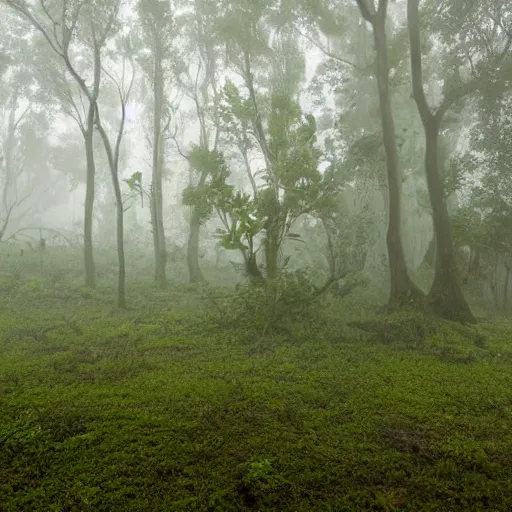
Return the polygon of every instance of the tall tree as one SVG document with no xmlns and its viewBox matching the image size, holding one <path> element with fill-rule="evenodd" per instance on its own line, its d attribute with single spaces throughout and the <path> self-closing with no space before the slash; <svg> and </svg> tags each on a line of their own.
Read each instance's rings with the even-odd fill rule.
<svg viewBox="0 0 512 512">
<path fill-rule="evenodd" d="M 123 138 L 126 119 L 126 106 L 129 99 L 133 84 L 135 75 L 135 69 L 132 61 L 128 67 L 127 58 L 124 56 L 121 67 L 121 76 L 117 77 L 106 71 L 104 71 L 114 84 L 118 95 L 120 106 L 120 118 L 114 144 L 113 145 L 103 124 L 99 109 L 98 102 L 96 105 L 96 125 L 101 136 L 106 152 L 114 191 L 116 206 L 116 237 L 118 260 L 118 288 L 117 303 L 120 308 L 126 307 L 125 289 L 126 275 L 124 243 L 124 206 L 120 183 L 119 172 L 120 155 L 121 143 Z M 132 54 L 128 38 L 121 42 L 116 55 L 124 53 Z M 130 72 L 126 69 L 130 67 Z M 121 47 L 124 43 L 125 47 Z"/>
<path fill-rule="evenodd" d="M 407 7 L 408 30 L 411 48 L 411 67 L 413 94 L 424 129 L 425 139 L 425 168 L 434 224 L 436 240 L 436 259 L 434 280 L 428 295 L 429 302 L 436 313 L 448 319 L 464 322 L 475 321 L 460 286 L 454 249 L 451 225 L 446 202 L 439 155 L 439 137 L 445 115 L 453 105 L 485 86 L 491 76 L 495 76 L 512 43 L 512 35 L 495 30 L 495 34 L 503 41 L 498 52 L 486 41 L 487 54 L 479 46 L 482 35 L 479 28 L 473 25 L 473 30 L 464 25 L 459 32 L 461 43 L 457 43 L 456 50 L 460 49 L 460 44 L 464 45 L 463 52 L 451 52 L 456 55 L 450 59 L 451 74 L 444 77 L 444 97 L 437 109 L 430 106 L 426 96 L 423 80 L 419 0 L 408 0 Z M 482 24 L 482 18 L 478 15 L 487 14 L 490 25 L 497 24 L 493 14 L 484 7 L 483 12 L 480 5 L 466 5 L 455 0 L 446 7 L 441 4 L 440 9 L 448 9 L 449 15 L 442 13 L 446 18 L 466 20 L 471 18 L 473 24 Z M 468 68 L 469 79 L 462 79 L 462 73 Z M 479 52 L 481 59 L 475 64 L 475 57 Z M 446 38 L 452 38 L 453 34 L 445 35 Z M 470 16 L 464 15 L 468 8 Z"/>
<path fill-rule="evenodd" d="M 199 139 L 192 150 L 190 156 L 196 153 L 206 154 L 216 151 L 219 143 L 220 129 L 218 110 L 220 94 L 218 81 L 222 58 L 216 24 L 218 9 L 217 2 L 210 0 L 200 1 L 187 1 L 184 6 L 186 11 L 177 22 L 188 40 L 185 47 L 186 54 L 182 55 L 175 69 L 178 84 L 192 104 L 199 131 Z M 199 248 L 201 225 L 206 218 L 200 207 L 191 206 L 187 247 L 187 262 L 190 282 L 201 282 L 205 279 L 199 263 Z M 209 165 L 190 165 L 189 185 L 200 189 L 205 186 L 212 171 Z M 182 154 L 190 163 L 190 158 L 180 150 Z"/>
<path fill-rule="evenodd" d="M 93 251 L 93 214 L 95 191 L 94 133 L 96 109 L 100 88 L 102 70 L 101 61 L 101 53 L 114 30 L 121 0 L 93 2 L 73 2 L 69 0 L 61 0 L 51 5 L 41 2 L 39 10 L 20 0 L 1 0 L 2 3 L 15 10 L 38 32 L 42 35 L 54 53 L 61 59 L 67 70 L 80 89 L 87 101 L 85 126 L 81 126 L 87 164 L 86 181 L 86 190 L 84 220 L 84 251 L 85 285 L 92 288 L 96 287 L 96 275 Z M 90 85 L 85 73 L 81 74 L 78 64 L 74 62 L 74 56 L 77 49 L 83 49 L 84 45 L 89 51 L 90 63 L 93 74 Z"/>
<path fill-rule="evenodd" d="M 0 115 L 4 116 L 3 125 L 0 129 L 0 241 L 10 237 L 29 219 L 33 219 L 41 207 L 47 207 L 57 202 L 57 195 L 61 191 L 51 176 L 51 158 L 52 148 L 48 140 L 47 131 L 51 122 L 51 114 L 39 109 L 35 102 L 42 98 L 30 98 L 30 91 L 24 91 L 24 86 L 29 86 L 33 81 L 23 83 L 23 73 L 13 73 L 9 84 L 10 90 L 3 105 L 0 100 Z"/>
<path fill-rule="evenodd" d="M 318 146 L 316 120 L 314 116 L 303 112 L 300 106 L 302 87 L 305 80 L 305 58 L 297 40 L 296 33 L 288 27 L 275 27 L 275 2 L 263 1 L 255 3 L 243 2 L 234 7 L 230 2 L 219 3 L 219 31 L 222 35 L 228 59 L 237 75 L 238 88 L 232 81 L 227 83 L 224 92 L 228 109 L 227 116 L 228 124 L 247 132 L 234 141 L 243 158 L 249 139 L 252 143 L 249 148 L 261 167 L 256 174 L 260 183 L 252 201 L 247 195 L 236 194 L 229 202 L 229 208 L 223 211 L 231 217 L 231 229 L 226 229 L 223 240 L 228 248 L 239 248 L 241 231 L 244 235 L 247 253 L 246 266 L 249 275 L 259 278 L 254 282 L 264 282 L 267 296 L 267 318 L 270 325 L 275 320 L 282 300 L 288 300 L 283 282 L 288 278 L 283 250 L 285 239 L 297 239 L 298 235 L 291 229 L 297 219 L 305 214 L 318 211 L 329 203 L 336 191 L 333 180 L 323 178 L 319 170 L 321 152 Z M 261 235 L 265 267 L 262 273 L 255 265 L 253 239 L 256 233 Z M 312 295 L 323 293 L 340 275 L 329 275 L 326 283 Z M 252 174 L 249 163 L 247 171 Z"/>
<path fill-rule="evenodd" d="M 344 113 L 336 124 L 333 137 L 343 139 L 343 143 L 352 157 L 359 155 L 354 180 L 361 181 L 361 171 L 366 168 L 383 195 L 387 220 L 386 242 L 390 289 L 387 308 L 393 309 L 405 306 L 421 306 L 424 302 L 424 294 L 411 278 L 407 266 L 403 244 L 402 193 L 402 182 L 404 178 L 400 165 L 394 114 L 392 110 L 392 96 L 401 84 L 397 79 L 401 72 L 396 72 L 392 82 L 390 78 L 390 68 L 399 69 L 403 52 L 399 36 L 388 40 L 390 30 L 389 1 L 379 0 L 376 7 L 374 0 L 340 1 L 325 0 L 320 2 L 299 1 L 301 15 L 294 24 L 303 35 L 328 58 L 324 66 L 328 72 L 315 79 L 316 84 L 328 83 L 336 92 L 337 100 L 336 107 Z M 367 87 L 374 87 L 376 81 L 378 96 L 378 110 L 374 108 L 373 101 L 368 98 Z M 385 163 L 385 173 L 379 173 L 382 159 Z M 372 39 L 374 60 L 368 51 Z M 361 18 L 372 27 L 369 32 Z M 372 74 L 376 80 L 367 80 Z M 373 70 L 369 59 L 373 60 Z"/>
<path fill-rule="evenodd" d="M 154 248 L 155 266 L 154 282 L 159 287 L 166 287 L 166 273 L 167 255 L 163 214 L 163 172 L 165 161 L 165 141 L 164 136 L 170 122 L 170 113 L 169 102 L 165 94 L 165 88 L 172 56 L 173 21 L 170 3 L 154 0 L 139 0 L 137 6 L 138 16 L 141 24 L 142 44 L 148 47 L 151 51 L 148 55 L 140 56 L 139 60 L 152 91 L 152 119 L 153 123 L 151 143 L 152 147 L 152 173 L 150 197 L 152 231 Z"/>
<path fill-rule="evenodd" d="M 386 27 L 388 0 L 379 0 L 377 9 L 373 0 L 356 0 L 363 18 L 371 24 L 372 28 L 376 55 L 375 66 L 375 74 L 377 81 L 384 147 L 385 146 L 389 202 L 389 211 L 387 241 L 390 277 L 390 289 L 389 306 L 393 308 L 420 303 L 423 298 L 423 294 L 410 278 L 405 259 L 401 231 L 401 185 L 402 179 L 399 167 L 397 143 L 394 119 L 392 110 L 389 75 L 388 46 Z"/>
<path fill-rule="evenodd" d="M 53 177 L 53 154 L 58 149 L 50 144 L 49 129 L 59 104 L 41 87 L 41 78 L 37 65 L 40 59 L 38 42 L 33 38 L 20 37 L 27 29 L 25 22 L 9 9 L 2 7 L 2 39 L 4 55 L 3 66 L 0 70 L 0 162 L 0 240 L 11 237 L 21 228 L 26 228 L 44 208 L 58 203 L 58 196 L 62 191 Z"/>
</svg>

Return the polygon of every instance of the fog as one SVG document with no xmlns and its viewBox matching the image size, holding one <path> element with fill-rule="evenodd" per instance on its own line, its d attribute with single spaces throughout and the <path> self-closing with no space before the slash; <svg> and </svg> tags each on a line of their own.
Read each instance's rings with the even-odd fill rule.
<svg viewBox="0 0 512 512">
<path fill-rule="evenodd" d="M 507 1 L 415 0 L 0 0 L 0 411 L 0 510 L 306 511 L 348 510 L 511 510 L 511 397 L 512 145 L 512 8 Z"/>
</svg>

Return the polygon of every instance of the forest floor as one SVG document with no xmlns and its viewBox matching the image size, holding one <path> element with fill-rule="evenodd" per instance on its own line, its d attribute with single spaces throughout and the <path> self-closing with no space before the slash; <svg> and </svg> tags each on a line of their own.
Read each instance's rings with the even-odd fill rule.
<svg viewBox="0 0 512 512">
<path fill-rule="evenodd" d="M 512 511 L 512 324 L 501 320 L 466 329 L 447 323 L 432 329 L 431 319 L 399 318 L 384 321 L 391 328 L 386 335 L 367 333 L 348 324 L 337 312 L 307 317 L 263 338 L 254 335 L 250 325 L 226 328 L 190 288 L 179 291 L 133 290 L 130 310 L 117 311 L 112 294 L 102 289 L 92 293 L 77 287 L 47 287 L 33 279 L 0 300 L 0 511 L 8 511 L 288 511 Z"/>
</svg>

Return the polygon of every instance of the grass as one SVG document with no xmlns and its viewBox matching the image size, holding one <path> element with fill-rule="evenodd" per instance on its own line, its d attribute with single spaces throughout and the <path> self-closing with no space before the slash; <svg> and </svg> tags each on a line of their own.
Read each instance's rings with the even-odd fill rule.
<svg viewBox="0 0 512 512">
<path fill-rule="evenodd" d="M 52 284 L 32 276 L 12 285 L 0 298 L 0 510 L 5 511 L 343 511 L 510 511 L 512 507 L 512 324 L 502 320 L 466 328 L 404 313 L 387 319 L 368 317 L 358 326 L 348 324 L 335 303 L 321 313 L 287 323 L 261 341 L 249 324 L 230 329 L 222 328 L 194 289 L 178 284 L 166 292 L 131 283 L 130 311 L 117 311 L 109 288 L 90 292 L 68 282 Z"/>
</svg>

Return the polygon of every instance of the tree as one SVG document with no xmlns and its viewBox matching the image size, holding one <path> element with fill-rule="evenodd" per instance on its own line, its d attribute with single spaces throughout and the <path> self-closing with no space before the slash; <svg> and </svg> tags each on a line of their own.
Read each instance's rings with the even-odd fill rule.
<svg viewBox="0 0 512 512">
<path fill-rule="evenodd" d="M 500 312 L 508 312 L 512 248 L 509 237 L 512 227 L 512 183 L 510 179 L 512 172 L 512 149 L 510 142 L 512 135 L 512 89 L 505 79 L 494 83 L 490 83 L 478 93 L 471 103 L 472 118 L 476 120 L 469 131 L 469 143 L 464 154 L 457 159 L 457 164 L 467 177 L 465 189 L 465 200 L 453 219 L 455 246 L 466 248 L 467 253 L 464 282 L 487 281 L 494 299 L 495 309 Z M 510 63 L 504 62 L 503 66 L 510 66 Z"/>
<path fill-rule="evenodd" d="M 389 76 L 388 49 L 386 26 L 388 0 L 380 0 L 376 9 L 373 0 L 356 0 L 363 18 L 372 25 L 376 56 L 375 67 L 375 73 L 379 98 L 383 139 L 385 149 L 389 200 L 389 212 L 387 242 L 390 277 L 390 295 L 388 305 L 393 308 L 422 303 L 423 292 L 414 284 L 409 275 L 406 264 L 402 242 L 401 227 L 401 175 L 399 167 L 396 134 L 392 109 Z"/>
<path fill-rule="evenodd" d="M 218 150 L 220 131 L 218 112 L 219 92 L 219 72 L 222 64 L 221 47 L 215 25 L 218 14 L 218 4 L 212 0 L 185 2 L 187 12 L 179 17 L 177 23 L 178 31 L 181 27 L 186 37 L 185 53 L 176 58 L 175 74 L 179 86 L 191 103 L 198 126 L 199 140 L 188 155 L 178 147 L 181 154 L 190 164 L 190 156 L 198 146 L 204 155 Z M 192 206 L 190 214 L 187 248 L 187 262 L 190 282 L 204 282 L 205 278 L 199 264 L 199 245 L 201 226 L 206 218 L 200 208 Z M 211 170 L 208 165 L 195 166 L 189 164 L 189 186 L 196 186 L 199 190 L 206 186 Z"/>
<path fill-rule="evenodd" d="M 224 226 L 219 235 L 223 247 L 241 250 L 245 260 L 247 274 L 254 278 L 253 283 L 264 283 L 266 296 L 266 318 L 271 325 L 278 316 L 278 307 L 291 299 L 284 283 L 291 275 L 285 271 L 288 258 L 283 258 L 283 242 L 288 239 L 298 240 L 299 236 L 291 228 L 302 215 L 314 212 L 325 206 L 337 191 L 329 179 L 323 179 L 319 168 L 321 153 L 317 144 L 315 116 L 303 113 L 299 104 L 301 86 L 304 76 L 304 58 L 294 35 L 289 29 L 272 33 L 273 2 L 255 4 L 219 6 L 218 32 L 222 35 L 231 67 L 237 74 L 236 80 L 226 82 L 222 98 L 220 147 L 234 147 L 239 151 L 245 170 L 253 179 L 251 185 L 253 196 L 222 182 L 217 184 L 217 190 L 211 194 L 212 205 L 218 212 Z M 313 287 L 308 298 L 323 293 L 339 276 L 330 276 L 321 288 Z M 262 269 L 256 262 L 255 236 L 261 239 L 261 247 L 264 257 Z M 248 154 L 261 165 L 258 173 L 253 172 Z M 300 275 L 294 285 L 305 284 Z M 241 159 L 234 159 L 232 163 L 236 165 Z"/>
<path fill-rule="evenodd" d="M 300 15 L 294 14 L 294 26 L 311 43 L 323 52 L 327 59 L 322 65 L 314 82 L 315 87 L 320 89 L 320 98 L 326 98 L 322 88 L 326 85 L 334 92 L 336 110 L 340 112 L 329 137 L 341 138 L 344 146 L 341 159 L 345 160 L 350 152 L 352 161 L 357 152 L 360 156 L 354 164 L 354 180 L 358 182 L 371 176 L 383 196 L 387 221 L 387 232 L 385 238 L 389 273 L 390 291 L 387 308 L 393 309 L 405 306 L 422 306 L 424 294 L 413 282 L 408 271 L 403 243 L 402 196 L 402 183 L 405 179 L 399 161 L 401 156 L 392 108 L 393 96 L 395 106 L 399 90 L 402 86 L 403 74 L 400 70 L 404 47 L 401 34 L 398 30 L 388 42 L 388 36 L 392 31 L 387 0 L 379 1 L 376 8 L 374 0 L 366 0 L 345 2 L 325 0 L 321 2 L 298 1 Z M 377 85 L 378 101 L 376 109 L 368 88 L 374 89 L 373 76 Z M 400 100 L 401 111 L 407 111 L 407 106 Z M 361 22 L 361 15 L 371 28 L 369 32 L 366 24 Z M 394 67 L 394 76 L 390 78 L 390 67 Z M 400 147 L 404 144 L 401 136 Z M 375 58 L 369 58 L 375 52 Z M 380 164 L 385 161 L 385 168 Z"/>
<path fill-rule="evenodd" d="M 15 90 L 12 95 L 8 100 L 6 111 L 7 122 L 6 131 L 2 136 L 2 156 L 0 168 L 1 172 L 0 176 L 2 205 L 2 209 L 0 213 L 0 242 L 3 239 L 7 231 L 13 215 L 30 197 L 31 191 L 29 190 L 20 195 L 18 182 L 23 171 L 23 163 L 17 151 L 18 142 L 16 137 L 19 125 L 23 118 L 27 112 L 25 110 L 21 115 L 16 116 L 19 98 Z"/>
<path fill-rule="evenodd" d="M 452 75 L 444 77 L 444 97 L 437 109 L 433 109 L 428 103 L 423 84 L 419 0 L 408 0 L 407 9 L 408 26 L 411 49 L 411 69 L 413 88 L 413 95 L 423 124 L 425 136 L 425 168 L 434 224 L 436 240 L 436 260 L 434 281 L 428 295 L 429 302 L 436 313 L 448 319 L 464 322 L 475 321 L 461 290 L 453 245 L 452 231 L 446 202 L 439 157 L 439 136 L 443 120 L 447 111 L 455 104 L 484 86 L 489 77 L 495 75 L 500 63 L 508 51 L 512 42 L 512 34 L 507 35 L 505 44 L 497 54 L 491 49 L 489 54 L 475 64 L 475 54 L 481 53 L 477 43 L 481 39 L 477 28 L 475 37 L 472 31 L 460 31 L 465 47 L 464 57 L 460 59 L 458 51 L 451 60 Z M 451 22 L 459 17 L 464 20 L 477 19 L 476 23 L 482 23 L 482 19 L 476 14 L 482 13 L 478 6 L 470 6 L 471 16 L 462 16 L 457 7 L 463 10 L 469 7 L 466 5 L 459 5 L 456 0 L 451 4 Z M 461 76 L 465 66 L 469 68 L 470 78 L 465 81 Z M 490 23 L 497 23 L 490 14 L 489 19 Z M 454 37 L 451 32 L 447 37 Z"/>
<path fill-rule="evenodd" d="M 160 287 L 166 287 L 166 271 L 167 255 L 163 214 L 163 200 L 162 187 L 165 150 L 164 145 L 164 135 L 169 126 L 171 120 L 169 103 L 165 95 L 165 86 L 168 67 L 174 65 L 170 62 L 172 54 L 173 23 L 170 3 L 154 0 L 139 0 L 137 5 L 138 17 L 141 25 L 142 43 L 150 49 L 149 56 L 140 54 L 138 59 L 145 73 L 152 90 L 152 116 L 153 120 L 152 147 L 152 174 L 150 195 L 151 217 L 155 262 L 155 284 Z"/>
<path fill-rule="evenodd" d="M 101 64 L 101 53 L 113 31 L 120 5 L 120 0 L 91 2 L 73 2 L 69 0 L 61 0 L 49 6 L 45 2 L 41 2 L 39 11 L 20 0 L 0 0 L 4 4 L 11 8 L 26 20 L 36 31 L 42 35 L 53 52 L 61 59 L 67 70 L 86 98 L 85 121 L 80 127 L 83 136 L 87 166 L 84 223 L 84 251 L 85 285 L 92 288 L 96 287 L 96 276 L 93 252 L 93 239 L 92 235 L 95 189 L 94 134 L 96 108 L 99 95 L 102 69 Z M 90 85 L 73 60 L 76 51 L 84 48 L 88 49 L 93 76 Z"/>
<path fill-rule="evenodd" d="M 49 128 L 55 116 L 55 103 L 40 86 L 40 77 L 35 65 L 38 59 L 37 44 L 33 39 L 20 38 L 19 33 L 24 30 L 23 23 L 9 11 L 1 13 L 7 16 L 1 27 L 6 29 L 2 35 L 5 51 L 4 66 L 0 75 L 2 90 L 0 94 L 0 117 L 2 121 L 0 129 L 0 241 L 11 239 L 45 208 L 58 202 L 57 198 L 61 191 L 56 180 L 53 179 L 53 155 L 57 148 L 52 146 L 48 136 Z"/>
<path fill-rule="evenodd" d="M 121 114 L 114 146 L 112 143 L 103 124 L 102 119 L 100 115 L 98 103 L 96 105 L 95 122 L 102 139 L 106 152 L 113 185 L 116 204 L 116 238 L 119 268 L 118 273 L 118 293 L 117 300 L 118 306 L 122 308 L 126 307 L 125 290 L 126 275 L 124 245 L 124 205 L 121 191 L 119 175 L 120 147 L 123 137 L 126 118 L 126 107 L 133 85 L 135 74 L 134 63 L 130 61 L 131 73 L 127 71 L 127 57 L 123 58 L 121 76 L 118 78 L 104 69 L 105 74 L 111 79 L 115 86 L 119 98 Z M 120 44 L 116 53 L 117 55 L 125 53 L 131 55 L 131 50 L 129 39 L 125 38 Z M 125 45 L 124 49 L 121 45 Z"/>
</svg>

